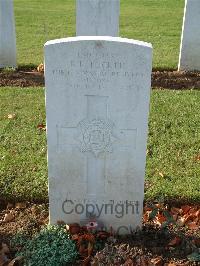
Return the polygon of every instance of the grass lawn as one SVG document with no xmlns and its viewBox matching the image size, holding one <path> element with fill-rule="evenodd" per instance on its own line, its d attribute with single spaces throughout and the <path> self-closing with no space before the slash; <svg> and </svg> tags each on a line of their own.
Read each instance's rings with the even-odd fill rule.
<svg viewBox="0 0 200 266">
<path fill-rule="evenodd" d="M 184 0 L 121 0 L 120 36 L 151 42 L 154 48 L 154 68 L 177 68 L 180 42 L 184 3 Z M 47 40 L 64 37 L 75 36 L 75 0 L 33 0 L 29 1 L 25 0 L 14 0 L 15 7 L 16 27 L 17 36 L 18 62 L 21 65 L 28 65 L 32 64 L 37 65 L 43 61 L 43 45 Z"/>
<path fill-rule="evenodd" d="M 177 200 L 200 201 L 200 135 L 200 114 L 199 110 L 200 102 L 200 91 L 180 91 L 164 90 L 166 91 L 152 90 L 149 130 L 148 149 L 146 176 L 147 183 L 149 187 L 146 193 L 146 200 L 164 198 L 170 200 L 176 199 Z M 0 153 L 0 199 L 13 200 L 31 200 L 40 201 L 47 200 L 47 173 L 46 150 L 46 132 L 37 128 L 38 124 L 45 123 L 44 92 L 44 88 L 16 88 L 0 88 L 1 111 L 0 116 L 0 136 L 1 140 Z M 14 118 L 9 119 L 7 114 L 16 114 Z"/>
</svg>

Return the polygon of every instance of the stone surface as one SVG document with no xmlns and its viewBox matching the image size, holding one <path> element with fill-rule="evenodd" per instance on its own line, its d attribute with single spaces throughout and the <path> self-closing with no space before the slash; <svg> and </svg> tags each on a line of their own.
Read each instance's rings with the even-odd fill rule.
<svg viewBox="0 0 200 266">
<path fill-rule="evenodd" d="M 186 0 L 185 5 L 183 24 L 182 33 L 181 47 L 180 49 L 179 64 L 178 69 L 181 70 L 189 70 L 191 71 L 196 70 L 200 70 L 200 1 L 198 0 Z"/>
<path fill-rule="evenodd" d="M 76 0 L 76 36 L 110 36 L 117 37 L 119 34 L 119 20 L 120 0 Z"/>
<path fill-rule="evenodd" d="M 16 45 L 15 26 L 14 18 L 13 5 L 13 0 L 0 0 L 0 68 L 7 67 L 16 67 Z"/>
<path fill-rule="evenodd" d="M 79 37 L 56 40 L 47 42 L 45 46 L 45 68 L 48 158 L 50 210 L 50 222 L 55 224 L 57 220 L 63 220 L 68 223 L 80 222 L 85 223 L 97 219 L 98 226 L 104 224 L 109 231 L 111 226 L 121 234 L 127 233 L 130 228 L 134 228 L 141 223 L 143 204 L 146 149 L 147 129 L 150 91 L 151 75 L 152 49 L 150 44 L 132 40 L 112 37 L 96 37 Z"/>
</svg>

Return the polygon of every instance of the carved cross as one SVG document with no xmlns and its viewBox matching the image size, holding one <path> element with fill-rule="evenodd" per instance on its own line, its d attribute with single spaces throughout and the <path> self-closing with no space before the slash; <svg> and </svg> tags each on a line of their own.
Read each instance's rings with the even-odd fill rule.
<svg viewBox="0 0 200 266">
<path fill-rule="evenodd" d="M 109 118 L 108 112 L 109 112 L 109 96 L 85 95 L 87 104 L 87 117 L 78 123 L 77 127 L 64 127 L 62 126 L 58 127 L 58 146 L 74 146 L 74 145 L 79 147 L 80 152 L 86 153 L 87 159 L 87 189 L 88 197 L 95 199 L 97 195 L 101 195 L 105 193 L 106 167 L 106 157 L 108 153 L 112 153 L 115 145 L 116 145 L 121 149 L 134 149 L 136 144 L 136 139 L 137 129 L 121 129 L 117 130 L 115 125 Z"/>
</svg>

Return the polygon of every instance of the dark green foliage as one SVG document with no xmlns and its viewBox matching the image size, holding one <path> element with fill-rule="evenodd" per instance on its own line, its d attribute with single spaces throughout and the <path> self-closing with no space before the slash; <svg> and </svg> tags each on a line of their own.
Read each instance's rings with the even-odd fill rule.
<svg viewBox="0 0 200 266">
<path fill-rule="evenodd" d="M 29 240 L 22 235 L 17 237 L 12 241 L 14 246 L 17 247 L 24 245 L 20 252 L 17 255 L 24 257 L 26 266 L 60 266 L 69 265 L 75 261 L 78 255 L 75 243 L 74 241 L 70 239 L 68 232 L 63 227 L 57 226 L 49 226 L 42 230 L 35 236 Z"/>
<path fill-rule="evenodd" d="M 188 260 L 194 262 L 200 262 L 200 253 L 199 252 L 195 252 L 193 253 L 188 256 Z"/>
</svg>

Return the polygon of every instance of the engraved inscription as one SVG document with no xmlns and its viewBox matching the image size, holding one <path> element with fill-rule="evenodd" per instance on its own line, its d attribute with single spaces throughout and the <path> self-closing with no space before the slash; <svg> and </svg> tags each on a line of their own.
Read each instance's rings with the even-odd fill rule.
<svg viewBox="0 0 200 266">
<path fill-rule="evenodd" d="M 79 124 L 77 128 L 79 129 L 79 135 L 78 140 L 80 141 L 81 145 L 81 151 L 84 152 L 92 152 L 97 158 L 100 153 L 112 152 L 112 144 L 115 139 L 113 135 L 113 131 L 114 123 L 107 119 L 93 119 L 91 120 L 87 119 L 83 119 Z"/>
<path fill-rule="evenodd" d="M 137 71 L 137 67 L 136 69 L 131 68 L 124 58 L 116 53 L 112 53 L 102 52 L 97 53 L 95 48 L 92 52 L 82 51 L 78 51 L 73 57 L 73 58 L 69 56 L 67 59 L 67 64 L 59 68 L 52 68 L 52 73 L 56 79 L 62 79 L 68 87 L 73 89 L 80 88 L 83 90 L 88 89 L 92 91 L 98 91 L 102 90 L 107 89 L 108 84 L 117 82 L 115 81 L 119 79 L 120 88 L 125 91 L 129 89 L 129 86 L 132 86 L 133 91 L 140 84 L 141 80 L 144 76 L 146 72 Z M 141 59 L 137 59 L 134 65 L 137 65 Z M 123 79 L 127 81 L 123 83 Z"/>
<path fill-rule="evenodd" d="M 104 8 L 106 2 L 105 1 L 103 2 L 104 1 L 99 1 L 89 0 L 89 3 L 93 9 L 95 9 L 100 8 L 100 9 Z"/>
</svg>

